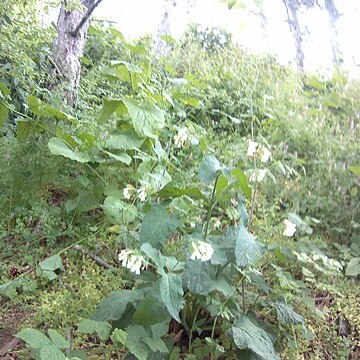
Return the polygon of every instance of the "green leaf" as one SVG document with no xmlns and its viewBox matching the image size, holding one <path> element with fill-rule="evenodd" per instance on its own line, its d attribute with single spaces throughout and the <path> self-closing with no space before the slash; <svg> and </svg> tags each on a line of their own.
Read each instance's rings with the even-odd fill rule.
<svg viewBox="0 0 360 360">
<path fill-rule="evenodd" d="M 131 303 L 138 303 L 142 299 L 144 295 L 142 290 L 138 289 L 132 290 L 124 290 L 116 291 L 107 296 L 98 306 L 94 313 L 91 317 L 92 320 L 102 321 L 106 321 L 117 320 L 121 318 L 125 311 L 128 304 Z"/>
<path fill-rule="evenodd" d="M 270 288 L 266 283 L 264 278 L 260 272 L 258 270 L 250 268 L 250 269 L 247 270 L 246 274 L 249 278 L 251 282 L 251 284 L 255 285 L 255 286 L 266 294 L 268 294 L 269 293 L 271 289 Z"/>
<path fill-rule="evenodd" d="M 120 346 L 125 346 L 127 339 L 127 334 L 124 330 L 116 328 L 112 333 L 110 337 L 110 338 L 115 345 Z"/>
<path fill-rule="evenodd" d="M 78 328 L 78 333 L 83 334 L 91 334 L 96 333 L 100 339 L 105 341 L 109 338 L 112 327 L 108 322 L 104 321 L 98 321 L 90 319 L 84 319 L 79 323 Z"/>
<path fill-rule="evenodd" d="M 283 303 L 279 302 L 270 302 L 269 305 L 276 309 L 278 321 L 283 324 L 304 324 L 304 318 L 300 315 L 295 312 L 292 307 Z"/>
<path fill-rule="evenodd" d="M 235 343 L 238 348 L 242 350 L 249 349 L 256 354 L 259 359 L 266 360 L 280 360 L 280 358 L 275 352 L 273 346 L 272 341 L 268 333 L 256 323 L 251 320 L 247 315 L 241 315 L 239 319 L 234 322 L 234 326 L 232 328 L 233 338 Z"/>
<path fill-rule="evenodd" d="M 102 124 L 105 123 L 116 110 L 122 102 L 122 100 L 110 99 L 103 99 L 103 105 L 101 114 L 98 120 L 98 123 Z"/>
<path fill-rule="evenodd" d="M 34 96 L 28 96 L 27 99 L 27 103 L 31 112 L 40 117 L 53 117 L 57 120 L 64 120 L 69 121 L 73 123 L 77 123 L 77 120 L 73 117 L 52 106 L 45 103 L 41 100 L 38 98 Z"/>
<path fill-rule="evenodd" d="M 262 252 L 262 247 L 252 234 L 251 235 L 244 226 L 240 226 L 238 231 L 235 248 L 235 252 L 236 262 L 237 266 L 241 267 L 245 267 L 248 265 L 253 264 L 259 259 Z"/>
<path fill-rule="evenodd" d="M 153 138 L 157 138 L 157 134 L 159 130 L 163 128 L 165 124 L 165 112 L 153 106 L 147 106 L 144 104 L 140 104 L 138 101 L 130 99 L 124 99 L 123 101 L 128 111 L 132 121 L 133 126 L 138 136 L 143 137 L 145 136 Z"/>
<path fill-rule="evenodd" d="M 248 180 L 246 176 L 240 169 L 236 168 L 237 169 L 232 170 L 231 174 L 237 179 L 238 185 L 240 189 L 246 198 L 250 201 L 251 201 L 251 197 L 252 191 L 250 186 L 249 185 Z"/>
<path fill-rule="evenodd" d="M 58 270 L 58 269 L 63 270 L 63 266 L 61 258 L 59 254 L 57 254 L 53 256 L 46 259 L 39 263 L 39 267 L 43 270 L 49 270 L 53 271 Z"/>
<path fill-rule="evenodd" d="M 200 165 L 199 172 L 199 179 L 206 185 L 211 185 L 215 180 L 219 171 L 223 168 L 222 167 L 220 163 L 216 158 L 215 156 L 211 155 L 212 156 L 208 156 L 204 157 Z"/>
<path fill-rule="evenodd" d="M 129 155 L 125 153 L 119 154 L 115 154 L 113 153 L 102 149 L 102 152 L 106 153 L 109 156 L 117 161 L 119 161 L 126 164 L 126 165 L 130 165 L 132 160 L 132 159 Z"/>
<path fill-rule="evenodd" d="M 31 348 L 41 348 L 48 345 L 52 345 L 52 343 L 50 339 L 38 330 L 29 328 L 25 328 L 18 332 L 15 336 L 21 339 L 27 343 Z"/>
<path fill-rule="evenodd" d="M 204 194 L 202 194 L 202 193 L 198 187 L 180 188 L 175 187 L 173 183 L 171 182 L 166 185 L 158 192 L 158 196 L 162 198 L 177 198 L 183 196 L 187 196 L 194 199 L 202 199 L 206 200 L 206 198 Z"/>
<path fill-rule="evenodd" d="M 210 293 L 210 286 L 211 280 L 210 276 L 207 271 L 207 264 L 199 260 L 189 260 L 186 264 L 185 269 L 183 275 L 183 280 L 186 285 L 192 293 L 202 295 L 206 295 Z"/>
<path fill-rule="evenodd" d="M 131 325 L 126 328 L 127 337 L 126 346 L 133 355 L 135 355 L 138 360 L 147 360 L 149 351 L 148 347 L 146 346 L 142 340 L 146 337 L 146 333 L 144 327 L 140 325 Z"/>
<path fill-rule="evenodd" d="M 147 212 L 144 218 L 140 234 L 140 243 L 150 243 L 153 247 L 158 248 L 169 238 L 175 232 L 176 228 L 180 226 L 180 222 L 174 215 L 170 215 L 167 211 L 165 207 L 159 205 L 151 207 L 151 210 Z"/>
<path fill-rule="evenodd" d="M 70 351 L 67 355 L 70 359 L 74 358 L 82 360 L 86 360 L 88 359 L 86 353 L 82 350 L 77 349 Z"/>
<path fill-rule="evenodd" d="M 136 206 L 132 204 L 126 203 L 122 201 L 116 197 L 112 196 L 108 196 L 105 200 L 103 205 L 103 209 L 105 214 L 109 221 L 113 224 L 127 224 L 131 222 L 136 218 L 137 214 L 137 210 Z"/>
<path fill-rule="evenodd" d="M 162 301 L 173 318 L 180 323 L 182 322 L 179 317 L 179 313 L 182 307 L 183 303 L 183 292 L 181 274 L 168 273 L 163 275 L 160 280 L 159 287 L 160 285 L 160 296 Z"/>
<path fill-rule="evenodd" d="M 49 140 L 48 145 L 50 152 L 54 155 L 60 155 L 82 163 L 86 163 L 90 161 L 90 156 L 86 153 L 72 150 L 71 148 L 60 139 L 56 137 L 54 137 Z"/>
<path fill-rule="evenodd" d="M 164 304 L 160 302 L 158 298 L 152 297 L 154 298 L 150 298 L 146 297 L 140 304 L 135 312 L 133 316 L 133 323 L 139 325 L 148 326 L 153 325 L 160 322 L 165 321 L 169 322 L 171 320 L 169 315 Z"/>
<path fill-rule="evenodd" d="M 43 360 L 65 360 L 66 358 L 62 351 L 56 347 L 52 345 L 47 345 L 43 347 L 41 347 L 40 352 L 40 359 Z"/>
<path fill-rule="evenodd" d="M 135 133 L 129 132 L 131 133 L 110 136 L 105 142 L 105 147 L 109 149 L 124 150 L 135 150 L 140 148 L 143 143 L 144 143 L 145 139 L 143 138 L 138 137 Z"/>
<path fill-rule="evenodd" d="M 48 334 L 53 343 L 57 348 L 62 349 L 66 349 L 70 347 L 70 343 L 65 339 L 65 337 L 55 330 L 53 329 L 48 329 Z"/>
<path fill-rule="evenodd" d="M 32 129 L 30 122 L 27 121 L 23 119 L 18 119 L 17 122 L 16 132 L 18 141 L 19 140 L 22 141 L 26 139 L 30 133 L 31 127 Z"/>
<path fill-rule="evenodd" d="M 360 257 L 355 257 L 350 260 L 346 268 L 346 275 L 349 276 L 356 276 L 360 275 Z"/>
<path fill-rule="evenodd" d="M 352 165 L 354 166 L 349 166 L 349 170 L 353 173 L 358 176 L 360 176 L 360 166 L 358 165 L 356 166 Z"/>
<path fill-rule="evenodd" d="M 0 129 L 4 124 L 7 119 L 8 119 L 9 111 L 7 107 L 3 104 L 0 103 Z"/>
<path fill-rule="evenodd" d="M 10 95 L 10 91 L 8 87 L 2 82 L 0 82 L 0 97 L 6 97 Z"/>
</svg>

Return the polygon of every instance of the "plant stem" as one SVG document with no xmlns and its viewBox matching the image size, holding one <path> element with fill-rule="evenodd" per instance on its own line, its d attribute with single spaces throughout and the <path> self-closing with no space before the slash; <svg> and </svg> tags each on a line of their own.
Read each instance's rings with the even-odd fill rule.
<svg viewBox="0 0 360 360">
<path fill-rule="evenodd" d="M 201 307 L 200 305 L 199 305 L 194 317 L 193 320 L 191 327 L 189 331 L 189 354 L 191 354 L 192 340 L 192 335 L 194 328 L 195 323 L 197 319 L 198 314 L 199 314 Z"/>
<path fill-rule="evenodd" d="M 241 281 L 242 289 L 243 306 L 243 313 L 246 314 L 245 301 L 245 277 L 243 277 Z"/>
<path fill-rule="evenodd" d="M 208 209 L 207 220 L 204 233 L 203 240 L 206 241 L 208 233 L 210 221 L 211 221 L 211 217 L 213 208 L 213 205 L 215 197 L 215 193 L 218 180 L 221 173 L 218 173 L 216 177 L 212 193 L 210 200 Z"/>
<path fill-rule="evenodd" d="M 213 344 L 214 338 L 214 334 L 216 325 L 218 318 L 218 316 L 216 316 L 213 324 L 211 335 L 212 344 L 211 345 L 211 350 L 210 359 L 212 360 L 214 357 Z"/>
</svg>

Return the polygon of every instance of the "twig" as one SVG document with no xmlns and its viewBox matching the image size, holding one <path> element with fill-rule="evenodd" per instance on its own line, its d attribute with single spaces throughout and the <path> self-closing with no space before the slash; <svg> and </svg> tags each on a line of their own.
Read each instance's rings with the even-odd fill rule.
<svg viewBox="0 0 360 360">
<path fill-rule="evenodd" d="M 77 26 L 74 31 L 70 32 L 70 34 L 74 37 L 76 37 L 77 36 L 79 31 L 86 21 L 88 20 L 92 13 L 102 0 L 97 0 L 93 5 L 88 8 L 88 10 L 85 15 Z"/>
<path fill-rule="evenodd" d="M 79 245 L 76 245 L 72 248 L 75 250 L 83 253 L 89 257 L 99 265 L 107 269 L 114 269 L 114 267 L 107 263 L 107 262 L 96 255 L 84 249 Z"/>
</svg>

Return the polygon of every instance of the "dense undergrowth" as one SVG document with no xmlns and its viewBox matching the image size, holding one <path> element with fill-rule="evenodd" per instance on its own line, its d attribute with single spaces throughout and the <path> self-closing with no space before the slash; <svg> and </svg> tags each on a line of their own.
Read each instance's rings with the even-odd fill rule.
<svg viewBox="0 0 360 360">
<path fill-rule="evenodd" d="M 126 42 L 119 31 L 109 27 L 90 26 L 77 109 L 66 108 L 55 88 L 50 91 L 43 82 L 51 71 L 51 56 L 44 57 L 44 49 L 51 48 L 52 29 L 44 37 L 38 38 L 35 23 L 25 16 L 17 39 L 8 35 L 19 25 L 5 19 L 0 37 L 5 50 L 0 56 L 0 117 L 3 131 L 0 144 L 1 224 L 0 292 L 2 307 L 0 317 L 10 322 L 1 326 L 0 337 L 10 330 L 30 346 L 16 351 L 20 358 L 56 359 L 75 358 L 104 359 L 357 359 L 360 351 L 359 264 L 360 251 L 359 134 L 360 83 L 338 72 L 331 79 L 297 74 L 269 57 L 250 56 L 232 44 L 228 35 L 212 29 L 201 31 L 193 27 L 178 44 L 171 43 L 170 55 L 160 58 L 151 53 L 151 41 L 145 38 L 135 44 Z M 5 316 L 20 308 L 33 315 L 14 324 Z M 284 219 L 297 228 L 295 234 L 284 231 Z M 23 37 L 33 33 L 34 44 L 30 47 Z"/>
</svg>

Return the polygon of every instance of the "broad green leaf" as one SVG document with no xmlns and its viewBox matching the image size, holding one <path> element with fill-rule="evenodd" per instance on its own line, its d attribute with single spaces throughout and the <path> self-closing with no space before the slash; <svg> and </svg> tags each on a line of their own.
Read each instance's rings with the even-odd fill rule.
<svg viewBox="0 0 360 360">
<path fill-rule="evenodd" d="M 270 288 L 266 283 L 264 278 L 260 272 L 258 270 L 250 268 L 250 269 L 247 270 L 246 274 L 249 278 L 251 282 L 251 284 L 255 285 L 255 286 L 266 294 L 268 294 L 269 293 L 271 289 Z"/>
<path fill-rule="evenodd" d="M 63 270 L 63 266 L 61 258 L 59 254 L 57 254 L 53 256 L 49 258 L 48 258 L 43 261 L 39 263 L 39 267 L 43 270 L 49 270 L 54 271 L 58 269 Z"/>
<path fill-rule="evenodd" d="M 355 257 L 350 260 L 346 268 L 346 275 L 349 276 L 356 276 L 360 275 L 360 257 Z"/>
<path fill-rule="evenodd" d="M 70 359 L 71 360 L 78 360 L 78 359 L 82 360 L 86 360 L 88 359 L 86 353 L 82 350 L 77 349 L 70 351 L 67 355 Z M 73 359 L 74 358 L 76 359 Z"/>
<path fill-rule="evenodd" d="M 40 352 L 40 359 L 43 360 L 65 360 L 66 358 L 62 351 L 56 347 L 52 345 L 47 345 L 43 347 L 41 347 Z"/>
<path fill-rule="evenodd" d="M 232 170 L 231 174 L 236 178 L 240 188 L 245 197 L 250 201 L 251 201 L 251 197 L 252 191 L 250 186 L 249 185 L 248 180 L 246 176 L 240 169 L 236 168 L 237 169 Z"/>
<path fill-rule="evenodd" d="M 98 120 L 98 123 L 102 124 L 106 122 L 115 111 L 122 102 L 122 100 L 110 99 L 103 99 L 103 104 L 102 111 Z"/>
<path fill-rule="evenodd" d="M 165 207 L 158 205 L 152 207 L 150 211 L 147 212 L 144 218 L 140 234 L 140 243 L 150 243 L 153 247 L 158 248 L 168 240 L 175 231 L 180 225 L 179 220 L 173 214 L 171 215 L 168 213 Z"/>
<path fill-rule="evenodd" d="M 3 104 L 0 103 L 0 129 L 4 124 L 7 119 L 8 119 L 9 111 L 7 107 Z"/>
<path fill-rule="evenodd" d="M 355 166 L 353 165 L 354 166 L 349 166 L 349 170 L 353 173 L 358 176 L 360 176 L 360 165 Z"/>
<path fill-rule="evenodd" d="M 110 337 L 110 338 L 115 345 L 119 346 L 125 346 L 127 339 L 127 334 L 124 330 L 117 328 L 115 328 Z"/>
<path fill-rule="evenodd" d="M 150 298 L 146 297 L 140 304 L 135 312 L 133 316 L 133 323 L 138 325 L 149 326 L 164 321 L 171 321 L 169 314 L 166 309 L 165 305 L 156 298 L 154 297 Z"/>
<path fill-rule="evenodd" d="M 198 187 L 180 188 L 175 187 L 173 183 L 171 182 L 165 186 L 158 192 L 158 196 L 162 198 L 177 198 L 183 196 L 187 196 L 194 199 L 202 199 L 206 200 L 206 197 L 202 193 Z"/>
<path fill-rule="evenodd" d="M 38 98 L 34 96 L 28 96 L 27 99 L 27 103 L 31 112 L 40 117 L 53 117 L 57 120 L 64 120 L 69 121 L 73 123 L 77 123 L 77 120 L 73 117 L 56 108 L 52 106 L 47 104 Z"/>
<path fill-rule="evenodd" d="M 274 308 L 276 309 L 278 321 L 283 324 L 304 324 L 304 318 L 300 315 L 295 312 L 292 307 L 283 303 L 279 302 L 270 302 L 269 304 Z"/>
<path fill-rule="evenodd" d="M 219 202 L 222 206 L 226 206 L 227 203 L 229 199 L 229 194 L 226 194 L 226 190 L 228 185 L 228 181 L 227 177 L 223 174 L 219 174 L 215 190 L 216 197 Z"/>
<path fill-rule="evenodd" d="M 162 301 L 173 318 L 180 323 L 182 322 L 179 317 L 179 313 L 182 308 L 183 302 L 183 296 L 182 279 L 180 274 L 169 273 L 162 276 L 159 283 L 160 289 L 160 296 Z"/>
<path fill-rule="evenodd" d="M 53 329 L 49 329 L 48 332 L 48 334 L 53 343 L 57 348 L 62 349 L 66 349 L 70 347 L 70 343 L 66 340 L 64 336 L 62 335 L 57 331 Z"/>
<path fill-rule="evenodd" d="M 235 248 L 235 252 L 236 262 L 237 266 L 242 267 L 246 267 L 247 265 L 254 264 L 259 258 L 262 253 L 262 247 L 252 234 L 251 235 L 244 226 L 240 226 L 238 231 Z"/>
<path fill-rule="evenodd" d="M 110 69 L 115 71 L 112 73 L 120 80 L 128 82 L 131 82 L 131 75 L 134 74 L 141 74 L 142 71 L 141 68 L 134 64 L 124 61 L 115 60 L 111 62 Z"/>
<path fill-rule="evenodd" d="M 213 236 L 209 239 L 214 249 L 214 253 L 211 259 L 211 264 L 216 265 L 224 265 L 229 262 L 235 261 L 235 255 L 234 250 L 238 233 L 238 229 L 233 227 L 229 227 L 225 232 L 225 234 L 221 236 Z"/>
<path fill-rule="evenodd" d="M 235 321 L 232 328 L 233 338 L 235 343 L 237 347 L 241 350 L 249 349 L 256 354 L 259 359 L 264 360 L 280 360 L 280 357 L 276 353 L 274 349 L 272 341 L 268 333 L 256 323 L 251 320 L 247 315 L 241 315 L 240 318 Z"/>
<path fill-rule="evenodd" d="M 220 275 L 215 279 L 211 279 L 210 286 L 210 292 L 213 291 L 218 291 L 222 293 L 227 297 L 229 297 L 233 296 L 235 292 L 234 288 L 230 285 L 230 283 L 224 276 Z"/>
<path fill-rule="evenodd" d="M 211 280 L 210 276 L 207 271 L 207 264 L 199 260 L 189 260 L 186 264 L 185 269 L 183 273 L 183 279 L 184 283 L 189 289 L 192 293 L 202 295 L 206 295 L 210 293 L 210 286 Z"/>
<path fill-rule="evenodd" d="M 191 106 L 195 108 L 197 108 L 199 104 L 199 101 L 197 99 L 193 98 L 185 98 L 187 99 L 183 99 L 182 102 L 186 105 Z"/>
<path fill-rule="evenodd" d="M 143 243 L 140 248 L 141 250 L 148 259 L 152 261 L 155 266 L 156 264 L 157 270 L 157 271 L 160 275 L 165 273 L 163 269 L 166 263 L 166 257 L 161 254 L 161 252 L 153 247 L 148 243 Z"/>
<path fill-rule="evenodd" d="M 116 291 L 107 296 L 98 306 L 94 313 L 91 317 L 92 320 L 102 321 L 106 321 L 117 320 L 121 318 L 126 309 L 126 306 L 130 303 L 136 303 L 143 298 L 143 291 L 138 289 L 134 290 L 124 290 Z"/>
<path fill-rule="evenodd" d="M 133 355 L 135 355 L 138 360 L 148 360 L 148 354 L 150 349 L 148 347 L 143 341 L 146 337 L 146 333 L 144 327 L 140 325 L 131 325 L 126 328 L 127 338 L 126 342 L 126 346 Z"/>
<path fill-rule="evenodd" d="M 165 114 L 162 110 L 157 108 L 153 105 L 148 107 L 146 104 L 140 104 L 138 101 L 130 99 L 124 99 L 123 101 L 128 111 L 132 121 L 133 126 L 138 136 L 143 137 L 145 136 L 153 138 L 157 138 L 157 134 L 159 130 L 163 128 L 165 124 Z"/>
<path fill-rule="evenodd" d="M 18 119 L 17 121 L 17 125 L 16 129 L 17 139 L 21 141 L 25 140 L 29 135 L 32 127 L 30 122 L 24 119 Z"/>
<path fill-rule="evenodd" d="M 41 348 L 48 345 L 52 345 L 52 343 L 50 339 L 38 330 L 30 328 L 25 328 L 18 332 L 15 336 L 21 339 L 27 343 L 31 348 Z"/>
<path fill-rule="evenodd" d="M 135 205 L 122 201 L 116 197 L 112 196 L 108 196 L 105 200 L 103 205 L 103 209 L 105 214 L 109 221 L 113 224 L 127 224 L 131 222 L 136 218 L 137 214 L 137 209 Z"/>
<path fill-rule="evenodd" d="M 0 97 L 6 97 L 10 95 L 10 91 L 8 87 L 2 82 L 0 82 Z"/>
<path fill-rule="evenodd" d="M 88 154 L 84 152 L 76 151 L 73 150 L 66 144 L 60 139 L 56 137 L 54 137 L 49 140 L 48 145 L 50 152 L 54 155 L 60 155 L 82 163 L 86 163 L 90 161 L 90 158 Z"/>
<path fill-rule="evenodd" d="M 108 156 L 116 160 L 126 164 L 126 165 L 130 165 L 132 160 L 131 156 L 125 153 L 119 154 L 115 154 L 106 150 L 103 150 L 102 148 L 102 152 L 106 153 Z"/>
<path fill-rule="evenodd" d="M 108 322 L 104 321 L 98 321 L 90 319 L 84 319 L 79 323 L 78 328 L 78 333 L 83 334 L 91 334 L 96 333 L 100 339 L 105 341 L 109 338 L 112 327 Z"/>
<path fill-rule="evenodd" d="M 105 147 L 109 149 L 124 150 L 135 150 L 140 148 L 143 143 L 144 143 L 145 139 L 143 138 L 138 137 L 135 133 L 131 132 L 132 133 L 128 133 L 110 136 L 105 142 Z"/>
<path fill-rule="evenodd" d="M 222 168 L 221 164 L 220 163 L 216 158 L 215 156 L 211 155 L 212 156 L 208 156 L 204 157 L 200 165 L 199 172 L 199 177 L 202 182 L 206 185 L 212 185 L 216 178 L 218 173 Z"/>
</svg>

